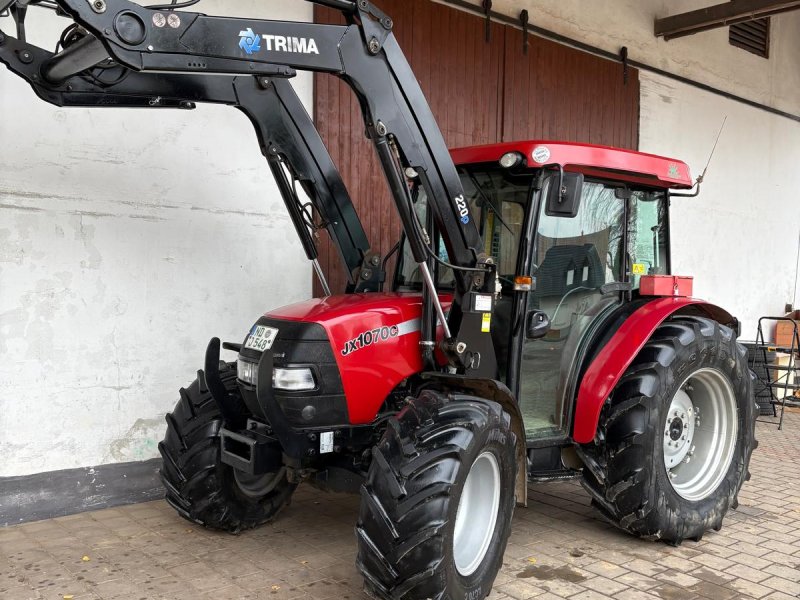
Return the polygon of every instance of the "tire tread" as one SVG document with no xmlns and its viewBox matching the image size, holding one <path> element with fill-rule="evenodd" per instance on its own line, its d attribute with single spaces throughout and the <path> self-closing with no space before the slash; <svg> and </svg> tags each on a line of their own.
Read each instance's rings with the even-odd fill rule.
<svg viewBox="0 0 800 600">
<path fill-rule="evenodd" d="M 443 558 L 447 509 L 456 475 L 463 467 L 464 456 L 477 431 L 489 423 L 505 423 L 504 412 L 495 402 L 474 400 L 459 401 L 458 394 L 446 399 L 439 393 L 423 392 L 419 397 L 408 403 L 398 415 L 390 419 L 383 438 L 373 452 L 374 461 L 362 490 L 361 512 L 357 528 L 359 547 L 357 565 L 370 591 L 379 597 L 393 600 L 445 597 Z M 509 429 L 512 448 L 515 440 Z"/>
<path fill-rule="evenodd" d="M 180 389 L 178 401 L 173 412 L 166 415 L 167 429 L 164 440 L 157 445 L 162 458 L 160 478 L 165 488 L 166 501 L 185 519 L 209 527 L 234 533 L 261 525 L 273 519 L 288 503 L 295 486 L 285 482 L 264 498 L 254 499 L 238 493 L 231 468 L 221 462 L 219 432 L 222 426 L 222 418 L 206 384 L 204 372 L 199 370 L 195 381 L 189 387 Z M 229 367 L 220 371 L 221 380 L 230 394 L 238 394 L 235 368 Z"/>
<path fill-rule="evenodd" d="M 744 436 L 743 469 L 728 498 L 710 514 L 700 515 L 696 510 L 688 512 L 691 518 L 679 518 L 675 510 L 667 505 L 663 492 L 658 492 L 654 486 L 655 466 L 649 457 L 654 444 L 661 444 L 661 428 L 652 426 L 650 414 L 658 414 L 657 404 L 664 401 L 657 394 L 659 384 L 674 378 L 673 366 L 689 348 L 709 349 L 712 354 L 724 352 L 738 361 L 737 381 L 732 382 L 740 403 L 754 403 L 745 353 L 729 329 L 710 319 L 693 316 L 677 316 L 663 323 L 653 334 L 618 383 L 602 412 L 596 442 L 581 446 L 579 452 L 586 466 L 582 483 L 592 498 L 592 504 L 611 522 L 633 534 L 647 539 L 661 539 L 672 544 L 678 544 L 685 539 L 701 537 L 707 529 L 720 527 L 725 511 L 738 505 L 736 496 L 744 481 L 752 450 L 758 445 L 753 436 L 757 410 L 751 409 L 747 415 L 747 431 L 738 433 Z"/>
</svg>

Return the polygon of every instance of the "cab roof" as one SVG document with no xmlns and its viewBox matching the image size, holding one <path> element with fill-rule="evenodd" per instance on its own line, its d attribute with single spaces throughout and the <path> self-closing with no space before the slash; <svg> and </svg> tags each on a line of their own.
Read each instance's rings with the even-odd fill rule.
<svg viewBox="0 0 800 600">
<path fill-rule="evenodd" d="M 687 189 L 693 187 L 690 171 L 687 164 L 679 160 L 640 152 L 605 146 L 577 143 L 542 140 L 530 140 L 468 147 L 451 150 L 451 155 L 456 165 L 496 162 L 507 152 L 517 152 L 523 155 L 529 167 L 560 164 L 567 171 L 580 172 L 584 175 L 662 188 Z"/>
</svg>

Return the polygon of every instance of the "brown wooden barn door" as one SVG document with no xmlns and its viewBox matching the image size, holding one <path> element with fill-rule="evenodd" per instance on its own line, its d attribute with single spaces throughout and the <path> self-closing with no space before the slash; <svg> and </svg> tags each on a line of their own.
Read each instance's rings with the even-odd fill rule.
<svg viewBox="0 0 800 600">
<path fill-rule="evenodd" d="M 379 0 L 380 7 L 395 20 L 394 32 L 421 85 L 449 147 L 455 147 L 523 139 L 558 139 L 638 148 L 639 87 L 637 70 L 629 69 L 627 84 L 623 84 L 622 65 L 531 35 L 528 55 L 523 53 L 522 30 L 492 22 L 490 39 L 487 43 L 483 17 L 426 0 Z M 314 119 L 351 195 L 373 249 L 386 254 L 400 237 L 400 223 L 372 148 L 366 137 L 358 104 L 349 88 L 332 75 L 315 75 Z M 327 234 L 320 234 L 320 261 L 334 293 L 342 293 L 347 283 L 337 252 L 332 251 Z M 316 6 L 315 22 L 344 24 L 340 13 Z M 321 288 L 314 278 L 314 295 L 321 295 Z"/>
<path fill-rule="evenodd" d="M 627 78 L 623 78 L 623 65 L 537 36 L 530 35 L 528 54 L 523 53 L 523 31 L 507 25 L 505 35 L 506 44 L 504 88 L 503 141 L 527 139 L 557 140 L 588 143 L 638 149 L 639 117 L 639 85 L 638 70 L 628 67 Z"/>
</svg>

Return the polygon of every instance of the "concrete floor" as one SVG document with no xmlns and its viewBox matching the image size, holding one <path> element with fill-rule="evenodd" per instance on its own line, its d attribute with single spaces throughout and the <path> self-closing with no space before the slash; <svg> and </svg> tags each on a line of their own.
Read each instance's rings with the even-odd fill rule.
<svg viewBox="0 0 800 600">
<path fill-rule="evenodd" d="M 303 486 L 278 522 L 237 536 L 209 531 L 180 519 L 166 503 L 160 501 L 87 513 L 0 529 L 0 596 L 3 600 L 46 599 L 246 599 L 332 598 L 347 600 L 366 597 L 354 565 L 355 541 L 353 530 L 358 504 L 358 498 L 328 494 Z M 530 508 L 516 510 L 512 537 L 490 599 L 567 598 L 586 600 L 603 598 L 675 600 L 693 598 L 765 598 L 781 600 L 800 597 L 800 413 L 788 414 L 783 432 L 770 425 L 758 424 L 760 446 L 752 460 L 753 477 L 740 494 L 740 509 L 730 513 L 721 532 L 707 534 L 701 542 L 685 542 L 680 548 L 637 540 L 604 523 L 590 507 L 588 497 L 576 481 L 532 486 Z"/>
</svg>

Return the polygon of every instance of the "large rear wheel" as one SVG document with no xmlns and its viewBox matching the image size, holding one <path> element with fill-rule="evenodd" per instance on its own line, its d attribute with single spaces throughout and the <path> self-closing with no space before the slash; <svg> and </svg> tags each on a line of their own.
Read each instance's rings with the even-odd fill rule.
<svg viewBox="0 0 800 600">
<path fill-rule="evenodd" d="M 737 506 L 737 495 L 744 481 L 749 478 L 748 465 L 756 443 L 754 434 L 757 412 L 745 350 L 736 340 L 731 330 L 709 319 L 697 317 L 676 317 L 661 325 L 634 360 L 614 390 L 601 415 L 598 434 L 594 442 L 581 447 L 585 465 L 583 482 L 597 508 L 611 521 L 633 534 L 676 544 L 687 538 L 698 539 L 710 528 L 719 529 L 728 510 Z"/>
<path fill-rule="evenodd" d="M 378 596 L 395 600 L 445 597 L 469 600 L 481 600 L 488 595 L 501 565 L 510 530 L 514 505 L 515 461 L 515 437 L 510 428 L 510 418 L 497 403 L 470 396 L 455 395 L 447 397 L 432 391 L 426 391 L 412 401 L 391 421 L 381 441 L 375 448 L 367 480 L 361 491 L 362 499 L 357 534 L 359 546 L 357 564 L 370 590 Z"/>
<path fill-rule="evenodd" d="M 287 482 L 285 468 L 273 473 L 251 475 L 237 470 L 221 462 L 219 430 L 222 426 L 222 417 L 206 385 L 203 372 L 199 370 L 197 379 L 187 388 L 180 391 L 180 399 L 172 413 L 166 416 L 168 426 L 164 440 L 158 446 L 163 460 L 160 476 L 166 490 L 166 500 L 183 518 L 206 526 L 234 533 L 260 525 L 273 519 L 289 502 L 296 485 Z M 236 380 L 235 364 L 227 364 L 220 372 L 221 379 L 230 396 L 241 400 Z"/>
</svg>

